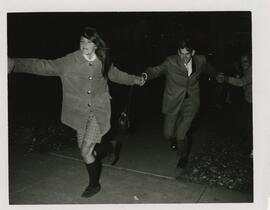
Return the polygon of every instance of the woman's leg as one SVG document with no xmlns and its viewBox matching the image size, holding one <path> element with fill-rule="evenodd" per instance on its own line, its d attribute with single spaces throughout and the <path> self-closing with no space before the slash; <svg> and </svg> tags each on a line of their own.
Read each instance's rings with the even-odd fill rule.
<svg viewBox="0 0 270 210">
<path fill-rule="evenodd" d="M 83 141 L 80 149 L 81 155 L 84 161 L 84 163 L 89 164 L 94 162 L 95 160 L 95 156 L 94 158 L 93 152 L 95 145 L 95 143 L 91 143 L 90 141 L 90 143 L 86 141 Z"/>
<path fill-rule="evenodd" d="M 94 151 L 93 149 L 93 154 L 95 158 L 99 158 L 101 159 L 107 156 L 110 156 L 112 161 L 111 164 L 111 165 L 115 165 L 118 161 L 120 157 L 120 153 L 122 146 L 122 142 L 118 140 L 117 139 L 108 141 L 109 140 L 104 139 L 99 143 L 95 144 Z"/>
<path fill-rule="evenodd" d="M 95 158 L 93 152 L 95 145 L 101 141 L 101 136 L 98 125 L 94 116 L 92 115 L 91 114 L 88 121 L 86 126 L 86 130 L 83 132 L 78 132 L 78 147 L 80 148 L 81 154 L 82 157 L 85 163 L 89 177 L 89 183 L 82 195 L 82 197 L 90 197 L 99 192 L 100 190 L 100 185 L 99 181 L 101 170 L 101 161 L 99 158 Z"/>
</svg>

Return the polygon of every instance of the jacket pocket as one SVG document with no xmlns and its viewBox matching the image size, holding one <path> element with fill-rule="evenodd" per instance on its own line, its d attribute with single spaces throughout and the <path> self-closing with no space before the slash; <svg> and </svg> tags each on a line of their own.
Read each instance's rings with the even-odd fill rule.
<svg viewBox="0 0 270 210">
<path fill-rule="evenodd" d="M 93 103 L 95 107 L 95 108 L 100 109 L 108 109 L 108 106 L 110 106 L 110 102 L 111 96 L 110 97 L 109 93 L 103 93 L 105 94 L 98 95 L 94 98 L 93 99 Z"/>
<path fill-rule="evenodd" d="M 65 105 L 71 109 L 81 109 L 82 103 L 79 97 L 69 93 L 66 93 L 63 97 L 63 98 Z"/>
</svg>

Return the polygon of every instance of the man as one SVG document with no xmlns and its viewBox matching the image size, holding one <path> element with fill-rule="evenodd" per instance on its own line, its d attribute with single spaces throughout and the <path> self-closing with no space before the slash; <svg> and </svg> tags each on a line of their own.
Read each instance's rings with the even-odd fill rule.
<svg viewBox="0 0 270 210">
<path fill-rule="evenodd" d="M 207 64 L 205 56 L 201 55 L 195 55 L 195 50 L 190 39 L 187 38 L 180 41 L 177 53 L 178 54 L 167 57 L 165 61 L 161 64 L 147 69 L 143 74 L 146 80 L 153 79 L 165 74 L 166 80 L 163 98 L 163 103 L 162 112 L 165 116 L 164 127 L 164 137 L 171 142 L 171 149 L 177 150 L 179 157 L 177 168 L 183 168 L 186 166 L 188 159 L 188 143 L 187 133 L 198 110 L 200 105 L 200 100 L 199 77 L 202 72 L 206 71 L 211 75 L 215 77 L 217 72 L 209 65 Z"/>
<path fill-rule="evenodd" d="M 233 77 L 222 75 L 224 74 L 218 74 L 219 80 L 221 82 L 225 82 L 231 85 L 238 87 L 242 87 L 244 91 L 245 102 L 243 104 L 239 113 L 238 117 L 240 121 L 241 124 L 243 124 L 244 130 L 240 133 L 243 133 L 243 137 L 246 141 L 246 145 L 250 148 L 247 149 L 251 150 L 250 156 L 252 157 L 253 152 L 252 151 L 252 68 L 251 57 L 249 53 L 243 53 L 240 58 L 240 65 L 242 69 L 244 75 L 240 78 Z"/>
</svg>

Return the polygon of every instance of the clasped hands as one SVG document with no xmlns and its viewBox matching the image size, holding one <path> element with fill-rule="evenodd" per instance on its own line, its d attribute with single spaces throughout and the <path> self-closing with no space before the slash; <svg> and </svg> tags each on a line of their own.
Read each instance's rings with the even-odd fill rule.
<svg viewBox="0 0 270 210">
<path fill-rule="evenodd" d="M 135 76 L 134 83 L 139 86 L 143 86 L 146 82 L 147 78 L 147 74 L 143 73 L 139 76 Z"/>
</svg>

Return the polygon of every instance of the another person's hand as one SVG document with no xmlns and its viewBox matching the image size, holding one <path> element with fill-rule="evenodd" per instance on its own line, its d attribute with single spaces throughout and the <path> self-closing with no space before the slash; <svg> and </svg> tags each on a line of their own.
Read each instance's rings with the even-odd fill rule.
<svg viewBox="0 0 270 210">
<path fill-rule="evenodd" d="M 10 74 L 13 70 L 15 66 L 15 63 L 13 59 L 9 58 L 8 59 L 8 74 Z"/>
<path fill-rule="evenodd" d="M 145 83 L 146 82 L 143 76 L 136 76 L 134 82 L 135 84 L 139 86 L 143 86 Z"/>
<path fill-rule="evenodd" d="M 216 75 L 216 79 L 218 83 L 223 83 L 225 81 L 225 77 L 224 73 L 221 72 Z"/>
</svg>

